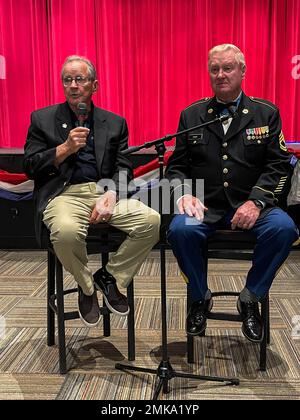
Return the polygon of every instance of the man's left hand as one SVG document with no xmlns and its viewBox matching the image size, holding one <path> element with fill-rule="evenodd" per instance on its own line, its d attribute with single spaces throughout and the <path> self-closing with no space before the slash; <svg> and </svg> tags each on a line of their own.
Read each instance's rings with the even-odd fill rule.
<svg viewBox="0 0 300 420">
<path fill-rule="evenodd" d="M 116 205 L 117 197 L 115 192 L 111 191 L 108 191 L 102 195 L 96 202 L 96 203 L 89 220 L 91 224 L 96 224 L 100 222 L 108 222 L 110 219 L 113 213 L 114 209 Z"/>
<path fill-rule="evenodd" d="M 254 203 L 254 202 L 249 200 L 239 207 L 236 211 L 231 221 L 231 227 L 234 231 L 237 227 L 241 229 L 248 230 L 252 228 L 256 222 L 260 214 L 260 210 Z"/>
</svg>

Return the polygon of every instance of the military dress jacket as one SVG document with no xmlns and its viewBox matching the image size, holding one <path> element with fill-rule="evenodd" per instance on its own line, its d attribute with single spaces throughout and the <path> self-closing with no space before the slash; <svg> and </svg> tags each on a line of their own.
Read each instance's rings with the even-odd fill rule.
<svg viewBox="0 0 300 420">
<path fill-rule="evenodd" d="M 195 180 L 204 179 L 204 203 L 208 210 L 205 214 L 204 222 L 211 223 L 217 222 L 231 209 L 236 209 L 248 200 L 261 200 L 266 204 L 266 208 L 261 212 L 261 217 L 271 208 L 277 205 L 289 181 L 291 171 L 290 156 L 286 148 L 282 131 L 282 126 L 278 108 L 271 102 L 253 97 L 249 97 L 242 93 L 241 100 L 237 110 L 237 117 L 232 120 L 228 132 L 224 134 L 222 123 L 218 121 L 207 127 L 194 130 L 177 138 L 175 150 L 168 163 L 165 174 L 169 180 L 179 179 L 180 186 L 187 185 L 184 193 L 188 192 L 188 187 L 187 179 L 193 180 L 191 193 L 195 194 Z M 217 102 L 215 97 L 203 99 L 189 106 L 181 113 L 178 131 L 186 129 L 215 119 L 217 115 Z"/>
<path fill-rule="evenodd" d="M 71 115 L 67 102 L 51 106 L 35 111 L 31 115 L 31 124 L 28 131 L 24 155 L 24 170 L 28 177 L 34 181 L 35 227 L 37 239 L 40 244 L 42 232 L 42 223 L 43 213 L 48 203 L 62 192 L 69 183 L 73 172 L 76 154 L 73 154 L 66 158 L 58 168 L 54 164 L 56 156 L 56 147 L 66 141 L 72 127 Z M 120 116 L 94 106 L 94 145 L 97 168 L 101 179 L 113 180 L 115 184 L 117 193 L 121 187 L 126 191 L 126 185 L 119 186 L 119 172 L 125 172 L 124 183 L 128 184 L 133 176 L 131 162 L 124 156 L 120 152 L 128 147 L 128 132 L 126 120 Z"/>
</svg>

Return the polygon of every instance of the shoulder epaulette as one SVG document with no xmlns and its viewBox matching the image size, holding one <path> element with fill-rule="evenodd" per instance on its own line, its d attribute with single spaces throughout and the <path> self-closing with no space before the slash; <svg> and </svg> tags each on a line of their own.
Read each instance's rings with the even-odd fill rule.
<svg viewBox="0 0 300 420">
<path fill-rule="evenodd" d="M 204 97 L 206 98 L 203 98 L 191 104 L 184 109 L 186 110 L 190 108 L 199 104 L 205 103 L 211 100 L 213 98 L 209 97 Z"/>
<path fill-rule="evenodd" d="M 273 110 L 277 110 L 277 109 L 276 105 L 271 102 L 261 98 L 256 98 L 252 96 L 250 96 L 249 99 L 254 102 L 257 103 L 259 103 L 263 105 L 267 106 Z"/>
</svg>

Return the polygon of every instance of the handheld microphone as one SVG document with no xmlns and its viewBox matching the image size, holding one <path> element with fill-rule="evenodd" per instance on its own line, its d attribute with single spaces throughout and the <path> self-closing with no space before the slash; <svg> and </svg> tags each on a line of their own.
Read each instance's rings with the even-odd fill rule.
<svg viewBox="0 0 300 420">
<path fill-rule="evenodd" d="M 77 107 L 77 111 L 79 124 L 78 126 L 80 127 L 84 127 L 85 125 L 85 121 L 87 117 L 88 113 L 87 109 L 87 105 L 84 103 L 79 103 Z"/>
</svg>

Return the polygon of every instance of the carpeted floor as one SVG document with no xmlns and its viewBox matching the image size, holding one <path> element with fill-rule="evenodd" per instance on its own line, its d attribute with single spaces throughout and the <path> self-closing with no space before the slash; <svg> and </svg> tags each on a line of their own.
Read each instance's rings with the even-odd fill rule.
<svg viewBox="0 0 300 420">
<path fill-rule="evenodd" d="M 46 280 L 47 270 L 46 253 L 41 251 L 0 251 L 0 399 L 121 400 L 141 400 L 150 399 L 155 385 L 155 377 L 147 374 L 127 374 L 114 369 L 115 362 L 127 363 L 127 318 L 111 315 L 111 337 L 103 337 L 102 323 L 96 329 L 88 329 L 78 320 L 68 321 L 66 325 L 67 353 L 69 372 L 63 377 L 58 370 L 58 346 L 46 347 Z M 193 365 L 187 363 L 185 326 L 186 300 L 186 287 L 181 277 L 175 260 L 171 253 L 167 252 L 168 351 L 173 368 L 180 371 L 209 375 L 237 376 L 242 381 L 238 387 L 226 386 L 213 382 L 172 379 L 170 393 L 161 398 L 167 400 L 237 399 L 300 399 L 300 252 L 293 252 L 275 280 L 271 292 L 270 312 L 271 316 L 271 344 L 267 352 L 267 372 L 258 371 L 259 346 L 249 342 L 243 337 L 238 323 L 209 320 L 206 337 L 195 339 L 195 361 Z M 133 365 L 157 368 L 161 358 L 160 271 L 158 252 L 153 251 L 141 268 L 135 280 L 136 360 Z M 250 262 L 244 262 L 215 260 L 209 264 L 209 280 L 211 289 L 215 291 L 225 289 L 237 291 L 242 288 Z M 235 311 L 235 298 L 217 298 L 214 309 Z M 98 256 L 94 255 L 90 257 L 90 266 L 94 271 L 99 267 Z M 76 295 L 66 298 L 67 306 L 76 308 Z M 71 276 L 66 273 L 65 285 L 70 286 L 74 284 Z"/>
</svg>

